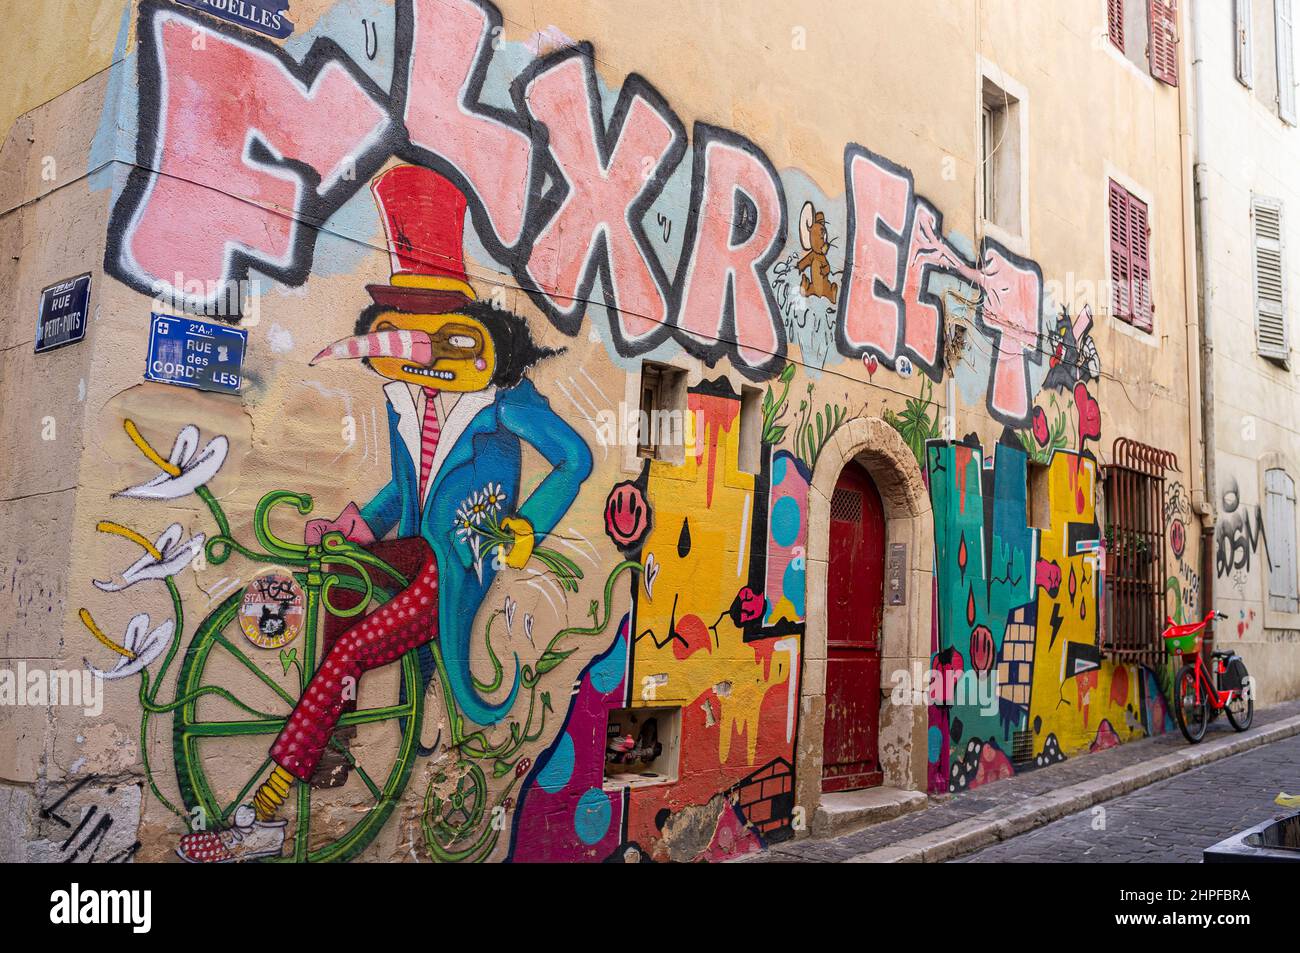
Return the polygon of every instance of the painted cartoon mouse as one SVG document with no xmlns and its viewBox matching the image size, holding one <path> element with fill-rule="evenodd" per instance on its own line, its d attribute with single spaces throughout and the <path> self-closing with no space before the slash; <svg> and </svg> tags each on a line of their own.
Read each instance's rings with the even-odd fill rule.
<svg viewBox="0 0 1300 953">
<path fill-rule="evenodd" d="M 831 245 L 823 212 L 816 211 L 811 202 L 805 202 L 800 215 L 800 233 L 801 245 L 806 251 L 795 267 L 802 273 L 806 268 L 809 272 L 801 277 L 801 293 L 806 296 L 820 296 L 826 298 L 833 304 L 837 302 L 838 284 L 830 280 L 831 268 L 827 255 Z"/>
</svg>

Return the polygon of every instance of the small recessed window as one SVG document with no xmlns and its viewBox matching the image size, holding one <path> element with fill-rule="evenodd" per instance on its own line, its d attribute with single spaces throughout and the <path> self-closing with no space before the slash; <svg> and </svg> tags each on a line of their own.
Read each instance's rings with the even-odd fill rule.
<svg viewBox="0 0 1300 953">
<path fill-rule="evenodd" d="M 761 468 L 762 398 L 762 390 L 747 386 L 742 388 L 742 397 L 740 410 L 739 449 L 739 470 L 756 475 Z"/>
<path fill-rule="evenodd" d="M 1049 466 L 1029 460 L 1027 467 L 1026 483 L 1027 511 L 1030 527 L 1039 530 L 1050 530 L 1051 524 Z"/>
<path fill-rule="evenodd" d="M 982 194 L 984 219 L 1013 236 L 1023 236 L 1021 213 L 1024 183 L 1021 159 L 1021 103 L 1016 97 L 985 76 L 983 81 L 981 141 L 982 151 Z"/>
<path fill-rule="evenodd" d="M 676 369 L 644 362 L 641 370 L 638 429 L 638 455 L 644 458 L 671 462 L 680 464 L 684 459 L 685 423 L 685 372 Z"/>
<path fill-rule="evenodd" d="M 607 786 L 643 785 L 669 783 L 677 781 L 680 743 L 681 708 L 633 708 L 610 711 L 607 725 L 605 767 L 605 782 Z"/>
</svg>

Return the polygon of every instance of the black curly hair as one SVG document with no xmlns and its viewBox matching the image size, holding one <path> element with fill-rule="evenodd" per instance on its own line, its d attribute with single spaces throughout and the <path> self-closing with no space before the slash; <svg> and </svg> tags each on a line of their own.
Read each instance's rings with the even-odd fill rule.
<svg viewBox="0 0 1300 953">
<path fill-rule="evenodd" d="M 472 301 L 457 309 L 455 313 L 475 319 L 484 325 L 493 341 L 496 360 L 491 382 L 499 388 L 507 389 L 518 385 L 528 370 L 543 359 L 561 354 L 565 349 L 555 349 L 538 345 L 534 340 L 526 320 L 521 316 L 483 301 Z M 374 320 L 379 314 L 393 309 L 384 305 L 374 304 L 363 311 L 358 318 L 354 331 L 357 336 L 367 334 Z M 371 366 L 369 358 L 363 358 L 363 364 Z"/>
</svg>

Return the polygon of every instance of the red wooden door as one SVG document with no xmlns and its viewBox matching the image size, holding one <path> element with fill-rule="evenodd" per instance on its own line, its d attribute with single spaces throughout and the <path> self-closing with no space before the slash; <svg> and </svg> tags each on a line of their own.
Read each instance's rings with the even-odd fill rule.
<svg viewBox="0 0 1300 953">
<path fill-rule="evenodd" d="M 860 465 L 850 461 L 841 474 L 832 498 L 827 595 L 828 627 L 824 745 L 822 791 L 849 790 L 879 785 L 882 780 L 878 750 L 881 685 L 880 631 L 882 614 L 885 553 L 885 526 L 882 502 L 872 479 Z"/>
</svg>

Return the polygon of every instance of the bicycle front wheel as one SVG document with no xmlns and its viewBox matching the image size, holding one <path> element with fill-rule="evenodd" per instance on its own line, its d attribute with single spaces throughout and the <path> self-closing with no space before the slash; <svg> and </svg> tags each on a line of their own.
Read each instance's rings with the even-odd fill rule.
<svg viewBox="0 0 1300 953">
<path fill-rule="evenodd" d="M 1175 678 L 1173 698 L 1176 717 L 1181 731 L 1190 743 L 1199 743 L 1204 737 L 1208 722 L 1208 711 L 1207 700 L 1202 693 L 1198 697 L 1197 674 L 1196 667 L 1190 663 L 1182 667 Z"/>
</svg>

